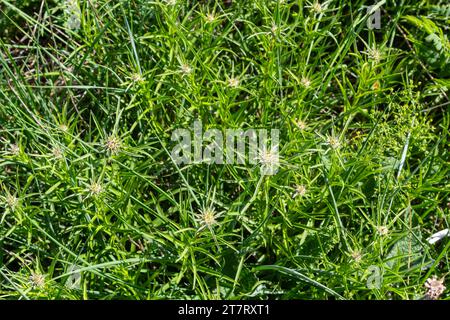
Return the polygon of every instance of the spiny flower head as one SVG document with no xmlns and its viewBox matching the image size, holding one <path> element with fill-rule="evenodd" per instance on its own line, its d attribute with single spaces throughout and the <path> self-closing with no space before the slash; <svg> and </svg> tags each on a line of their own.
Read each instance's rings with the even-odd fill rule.
<svg viewBox="0 0 450 320">
<path fill-rule="evenodd" d="M 306 195 L 307 190 L 305 186 L 303 185 L 296 185 L 294 194 L 293 196 L 294 198 L 298 196 L 302 197 Z"/>
<path fill-rule="evenodd" d="M 7 194 L 5 200 L 6 205 L 7 205 L 13 212 L 17 206 L 19 202 L 19 199 L 16 197 L 10 194 Z"/>
<path fill-rule="evenodd" d="M 10 145 L 10 149 L 9 151 L 12 155 L 17 156 L 20 154 L 20 147 L 16 144 L 12 144 Z"/>
<path fill-rule="evenodd" d="M 233 78 L 228 79 L 228 83 L 229 87 L 236 88 L 239 86 L 240 82 L 241 81 L 237 78 L 235 77 L 231 77 Z"/>
<path fill-rule="evenodd" d="M 211 23 L 215 21 L 216 20 L 216 16 L 212 13 L 208 13 L 205 18 L 206 20 L 206 22 Z"/>
<path fill-rule="evenodd" d="M 362 258 L 362 254 L 359 250 L 355 250 L 350 253 L 350 255 L 354 262 L 357 263 L 361 262 Z"/>
<path fill-rule="evenodd" d="M 377 48 L 375 47 L 371 47 L 373 48 L 370 48 L 365 52 L 370 60 L 374 61 L 376 63 L 380 62 L 381 58 L 382 60 L 382 55 L 381 51 Z"/>
<path fill-rule="evenodd" d="M 389 230 L 387 226 L 378 226 L 377 229 L 378 234 L 382 236 L 386 236 L 389 232 Z"/>
<path fill-rule="evenodd" d="M 101 194 L 104 190 L 102 185 L 101 184 L 97 182 L 93 182 L 89 187 L 89 193 L 93 196 L 97 196 Z"/>
<path fill-rule="evenodd" d="M 114 135 L 110 135 L 106 140 L 105 145 L 106 150 L 113 155 L 115 155 L 119 153 L 122 145 L 121 141 L 118 137 Z"/>
<path fill-rule="evenodd" d="M 444 279 L 439 279 L 435 276 L 431 276 L 433 277 L 427 279 L 425 283 L 425 287 L 427 288 L 426 297 L 430 299 L 436 300 L 437 299 L 442 295 L 446 288 L 444 284 Z"/>
<path fill-rule="evenodd" d="M 340 142 L 338 138 L 334 136 L 328 136 L 327 139 L 327 144 L 333 149 L 337 149 L 341 146 Z"/>
<path fill-rule="evenodd" d="M 45 285 L 45 276 L 39 273 L 32 272 L 29 279 L 30 279 L 31 284 L 33 287 L 34 288 L 43 288 Z"/>
<path fill-rule="evenodd" d="M 188 64 L 184 63 L 180 66 L 180 70 L 183 75 L 187 75 L 191 73 L 193 70 L 191 66 Z"/>
<path fill-rule="evenodd" d="M 210 228 L 217 223 L 217 219 L 219 215 L 220 214 L 217 214 L 214 208 L 210 207 L 209 208 L 205 208 L 200 211 L 201 212 L 196 215 L 196 220 L 199 222 L 202 227 L 206 227 Z"/>
<path fill-rule="evenodd" d="M 306 122 L 300 119 L 297 119 L 295 123 L 299 129 L 303 131 L 304 130 L 308 127 L 307 126 Z"/>
<path fill-rule="evenodd" d="M 306 77 L 302 77 L 300 82 L 303 87 L 308 88 L 311 86 L 311 81 L 310 79 Z"/>
<path fill-rule="evenodd" d="M 52 148 L 52 154 L 55 159 L 61 159 L 63 154 L 63 153 L 60 147 L 56 146 Z"/>
<path fill-rule="evenodd" d="M 311 7 L 313 11 L 317 13 L 321 13 L 323 11 L 323 7 L 322 7 L 321 3 L 320 3 L 317 1 L 315 1 Z"/>
</svg>

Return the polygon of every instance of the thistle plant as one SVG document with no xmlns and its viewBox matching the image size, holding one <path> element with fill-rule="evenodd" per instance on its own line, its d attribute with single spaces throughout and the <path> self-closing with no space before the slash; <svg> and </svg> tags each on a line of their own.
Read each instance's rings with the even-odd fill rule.
<svg viewBox="0 0 450 320">
<path fill-rule="evenodd" d="M 448 299 L 450 190 L 449 181 L 449 93 L 448 7 L 441 1 L 388 1 L 380 5 L 381 29 L 369 29 L 367 8 L 376 1 L 292 1 L 91 0 L 21 1 L 1 0 L 0 16 L 0 193 L 0 282 L 2 299 L 227 299 L 234 300 L 301 299 Z M 248 132 L 255 132 L 259 142 L 264 133 L 279 132 L 277 143 L 257 144 Z M 173 161 L 172 152 L 177 145 L 182 156 L 193 161 Z M 200 140 L 194 123 L 201 123 L 208 136 Z M 227 161 L 233 150 L 245 153 L 236 161 Z M 196 160 L 215 159 L 215 152 L 223 155 L 221 163 Z M 189 132 L 177 141 L 172 139 L 174 131 Z M 228 140 L 227 131 L 244 133 Z"/>
</svg>

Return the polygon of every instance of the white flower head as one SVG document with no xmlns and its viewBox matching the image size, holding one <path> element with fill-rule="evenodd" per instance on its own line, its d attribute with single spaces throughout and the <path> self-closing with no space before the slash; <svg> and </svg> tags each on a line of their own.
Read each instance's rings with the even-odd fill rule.
<svg viewBox="0 0 450 320">
<path fill-rule="evenodd" d="M 298 197 L 296 196 L 304 197 L 306 194 L 307 190 L 305 186 L 303 185 L 296 185 L 295 188 L 294 195 L 293 193 L 293 198 Z"/>
<path fill-rule="evenodd" d="M 81 11 L 77 1 L 75 0 L 66 0 L 65 7 L 65 11 L 67 15 L 67 19 L 66 24 L 67 28 L 73 31 L 75 31 L 79 29 L 81 25 Z"/>
<path fill-rule="evenodd" d="M 377 231 L 380 236 L 384 236 L 388 235 L 389 231 L 389 230 L 387 226 L 378 226 L 377 229 Z"/>
<path fill-rule="evenodd" d="M 379 49 L 375 46 L 373 46 L 373 47 L 364 52 L 368 57 L 371 60 L 376 63 L 379 63 L 380 61 L 383 57 L 381 50 Z"/>
<path fill-rule="evenodd" d="M 317 0 L 313 0 L 315 1 L 310 5 L 305 7 L 307 8 L 311 9 L 309 10 L 316 14 L 321 14 L 325 10 L 327 6 L 327 2 L 323 3 L 321 3 Z"/>
<path fill-rule="evenodd" d="M 302 131 L 303 131 L 307 129 L 307 125 L 305 121 L 300 119 L 297 119 L 295 123 L 298 128 Z"/>
<path fill-rule="evenodd" d="M 212 13 L 208 13 L 205 18 L 207 23 L 212 23 L 218 18 Z"/>
<path fill-rule="evenodd" d="M 311 81 L 310 79 L 306 77 L 302 77 L 300 82 L 303 87 L 305 88 L 309 88 L 311 85 Z"/>
<path fill-rule="evenodd" d="M 63 155 L 63 152 L 60 147 L 56 146 L 52 148 L 52 154 L 55 160 L 56 159 L 61 159 Z"/>
<path fill-rule="evenodd" d="M 354 250 L 356 251 L 352 251 L 350 254 L 351 257 L 354 262 L 357 263 L 361 262 L 363 256 L 361 252 L 358 250 Z"/>
<path fill-rule="evenodd" d="M 104 192 L 104 188 L 103 188 L 102 184 L 101 184 L 97 182 L 92 182 L 88 188 L 88 192 L 89 192 L 91 196 L 97 196 Z"/>
<path fill-rule="evenodd" d="M 326 141 L 329 146 L 333 149 L 337 149 L 340 148 L 341 144 L 338 138 L 334 136 L 328 136 Z"/>
<path fill-rule="evenodd" d="M 32 272 L 29 278 L 32 286 L 34 288 L 38 288 L 42 289 L 45 285 L 45 275 L 43 275 L 39 273 Z"/>
<path fill-rule="evenodd" d="M 236 88 L 240 85 L 240 81 L 239 79 L 235 77 L 232 77 L 228 79 L 228 86 L 232 88 Z"/>
<path fill-rule="evenodd" d="M 106 151 L 113 155 L 115 155 L 119 153 L 121 149 L 122 145 L 122 143 L 120 139 L 115 135 L 111 135 L 109 136 L 108 136 L 105 142 L 105 146 Z"/>
<path fill-rule="evenodd" d="M 321 4 L 317 1 L 315 1 L 312 6 L 312 9 L 317 13 L 321 13 L 323 9 Z"/>
<path fill-rule="evenodd" d="M 446 288 L 444 284 L 444 279 L 439 279 L 435 276 L 431 276 L 433 277 L 427 279 L 425 283 L 425 287 L 427 288 L 426 297 L 430 299 L 435 300 L 439 298 L 444 292 Z"/>
<path fill-rule="evenodd" d="M 183 63 L 180 67 L 180 71 L 183 75 L 187 75 L 191 73 L 192 73 L 193 69 L 192 68 L 189 64 Z"/>
<path fill-rule="evenodd" d="M 68 18 L 66 24 L 67 28 L 73 31 L 80 29 L 81 25 L 81 21 L 80 16 L 76 13 L 72 13 Z"/>
<path fill-rule="evenodd" d="M 219 218 L 220 214 L 221 213 L 216 213 L 215 209 L 211 206 L 210 207 L 204 208 L 197 214 L 196 213 L 195 219 L 200 225 L 200 229 L 202 229 L 206 227 L 210 229 L 211 228 L 216 224 L 217 224 L 217 219 Z"/>
<path fill-rule="evenodd" d="M 19 199 L 13 195 L 9 194 L 7 194 L 5 198 L 5 202 L 7 207 L 12 211 L 14 211 L 18 205 L 19 203 Z"/>
<path fill-rule="evenodd" d="M 257 160 L 260 165 L 260 170 L 263 175 L 273 175 L 278 171 L 279 165 L 279 156 L 278 147 L 276 146 L 270 149 L 264 148 L 260 149 L 258 153 Z"/>
<path fill-rule="evenodd" d="M 10 147 L 9 151 L 11 155 L 16 156 L 18 156 L 20 153 L 20 147 L 16 144 L 11 144 Z"/>
</svg>

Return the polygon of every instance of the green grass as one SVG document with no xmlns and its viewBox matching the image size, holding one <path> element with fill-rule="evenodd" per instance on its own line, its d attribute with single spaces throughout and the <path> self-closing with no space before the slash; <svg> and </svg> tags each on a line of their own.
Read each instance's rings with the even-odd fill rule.
<svg viewBox="0 0 450 320">
<path fill-rule="evenodd" d="M 425 281 L 432 276 L 448 279 L 450 237 L 429 245 L 427 237 L 449 227 L 450 199 L 449 121 L 450 51 L 449 33 L 450 9 L 446 1 L 388 0 L 381 5 L 381 29 L 367 29 L 367 1 L 329 0 L 319 9 L 312 2 L 297 0 L 275 1 L 254 0 L 250 1 L 128 1 L 12 1 L 0 0 L 0 299 L 422 299 L 426 292 Z M 191 128 L 195 120 L 201 120 L 205 129 L 279 129 L 281 166 L 277 174 L 264 176 L 254 164 L 193 164 L 177 166 L 170 160 L 171 134 L 177 128 Z M 206 207 L 216 211 L 216 222 L 206 228 L 199 219 Z M 448 289 L 439 299 L 450 298 Z"/>
</svg>

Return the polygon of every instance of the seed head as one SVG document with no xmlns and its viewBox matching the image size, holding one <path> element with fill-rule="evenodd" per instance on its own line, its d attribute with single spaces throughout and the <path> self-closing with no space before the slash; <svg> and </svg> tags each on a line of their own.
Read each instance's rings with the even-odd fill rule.
<svg viewBox="0 0 450 320">
<path fill-rule="evenodd" d="M 67 132 L 68 130 L 68 129 L 67 125 L 63 124 L 60 124 L 59 127 L 60 130 L 64 132 Z"/>
<path fill-rule="evenodd" d="M 372 84 L 372 90 L 378 90 L 380 87 L 380 83 L 378 80 L 376 81 Z"/>
<path fill-rule="evenodd" d="M 276 24 L 272 24 L 271 31 L 273 34 L 277 34 L 276 33 L 278 29 L 278 26 Z"/>
<path fill-rule="evenodd" d="M 145 81 L 144 77 L 139 73 L 133 73 L 131 76 L 131 81 L 135 83 L 141 83 Z"/>
<path fill-rule="evenodd" d="M 382 58 L 382 54 L 380 50 L 378 48 L 374 47 L 370 48 L 369 48 L 366 53 L 369 59 L 375 62 L 375 63 L 379 63 Z"/>
</svg>

